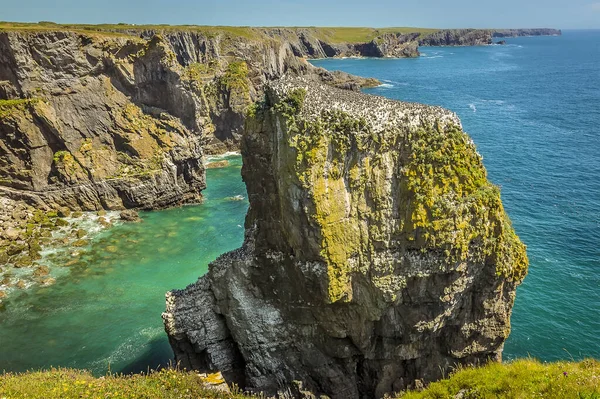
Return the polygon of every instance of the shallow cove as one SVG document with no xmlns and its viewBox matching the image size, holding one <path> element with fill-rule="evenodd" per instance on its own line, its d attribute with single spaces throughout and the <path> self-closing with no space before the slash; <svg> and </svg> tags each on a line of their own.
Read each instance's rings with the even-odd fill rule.
<svg viewBox="0 0 600 399">
<path fill-rule="evenodd" d="M 102 374 L 109 370 L 116 372 L 135 372 L 167 364 L 173 357 L 160 317 L 165 306 L 164 295 L 169 289 L 185 287 L 207 271 L 207 265 L 218 256 L 241 245 L 244 231 L 243 226 L 248 205 L 245 186 L 240 176 L 241 156 L 227 156 L 229 167 L 207 170 L 208 187 L 204 194 L 204 204 L 141 214 L 144 223 L 118 225 L 95 237 L 77 263 L 69 267 L 70 272 L 59 278 L 56 285 L 46 288 L 34 288 L 0 305 L 0 370 L 15 371 L 61 366 L 90 369 L 96 374 Z"/>
</svg>

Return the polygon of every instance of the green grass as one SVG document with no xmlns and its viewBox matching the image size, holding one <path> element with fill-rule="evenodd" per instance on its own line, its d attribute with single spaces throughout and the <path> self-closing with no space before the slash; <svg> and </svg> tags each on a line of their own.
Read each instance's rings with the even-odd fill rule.
<svg viewBox="0 0 600 399">
<path fill-rule="evenodd" d="M 38 98 L 30 98 L 28 99 L 0 99 L 0 118 L 5 118 L 10 116 L 18 112 L 24 111 L 29 104 L 35 104 L 41 100 Z"/>
<path fill-rule="evenodd" d="M 403 399 L 412 399 L 425 398 L 432 399 L 453 398 L 462 391 L 462 399 L 515 398 L 534 398 L 557 399 L 569 398 L 586 399 L 600 399 L 600 362 L 593 360 L 586 360 L 578 363 L 572 362 L 543 363 L 530 359 L 523 359 L 509 363 L 501 364 L 495 363 L 479 368 L 471 368 L 459 369 L 450 378 L 432 384 L 422 392 L 409 392 L 398 396 Z"/>
<path fill-rule="evenodd" d="M 466 399 L 516 398 L 523 399 L 532 398 L 561 399 L 565 398 L 586 399 L 600 399 L 600 362 L 593 360 L 573 362 L 541 363 L 531 359 L 523 359 L 509 363 L 494 363 L 478 368 L 460 368 L 447 379 L 432 384 L 424 391 L 413 391 L 399 394 L 398 398 L 407 399 L 416 399 L 420 398 L 435 399 L 460 397 Z M 168 369 L 156 372 L 126 376 L 112 375 L 96 378 L 86 371 L 67 369 L 54 369 L 47 371 L 30 372 L 21 374 L 8 373 L 0 376 L 0 398 L 13 399 L 27 398 L 34 399 L 127 398 L 166 398 L 247 399 L 255 397 L 242 394 L 235 390 L 230 394 L 220 393 L 207 389 L 205 382 L 219 383 L 214 376 L 202 379 L 193 373 Z"/>
<path fill-rule="evenodd" d="M 209 36 L 224 34 L 234 37 L 242 37 L 255 40 L 262 40 L 270 38 L 267 34 L 269 27 L 208 26 L 186 25 L 141 25 L 119 24 L 101 24 L 97 25 L 79 24 L 58 24 L 50 22 L 29 23 L 11 22 L 0 22 L 0 31 L 20 31 L 27 32 L 50 31 L 70 31 L 78 33 L 116 35 L 132 35 L 142 30 L 154 30 L 163 32 L 182 31 L 190 31 L 203 33 Z M 376 28 L 360 27 L 279 27 L 293 32 L 301 30 L 310 32 L 319 39 L 333 44 L 338 43 L 357 43 L 368 42 L 385 33 L 417 33 L 426 34 L 435 32 L 440 29 L 433 29 L 404 27 Z"/>
<path fill-rule="evenodd" d="M 207 389 L 202 380 L 196 374 L 168 369 L 163 371 L 127 376 L 111 375 L 95 379 L 90 373 L 84 371 L 68 369 L 54 369 L 49 371 L 31 372 L 23 374 L 8 374 L 0 375 L 0 398 L 13 399 L 27 398 L 32 399 L 68 399 L 91 398 L 117 398 L 121 399 L 132 398 L 171 398 L 244 399 L 252 397 L 238 393 L 226 394 Z"/>
<path fill-rule="evenodd" d="M 315 28 L 307 28 L 315 34 L 318 39 L 331 43 L 358 43 L 369 42 L 377 37 L 387 33 L 403 33 L 401 34 L 414 33 L 427 34 L 439 31 L 439 29 L 400 27 L 382 28 L 378 29 L 363 27 L 333 27 L 331 28 L 317 27 Z"/>
</svg>

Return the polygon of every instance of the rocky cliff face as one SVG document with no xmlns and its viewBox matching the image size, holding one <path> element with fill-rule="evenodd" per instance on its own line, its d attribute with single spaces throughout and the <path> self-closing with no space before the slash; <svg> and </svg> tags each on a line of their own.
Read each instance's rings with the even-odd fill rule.
<svg viewBox="0 0 600 399">
<path fill-rule="evenodd" d="M 315 68 L 295 55 L 296 50 L 288 41 L 233 37 L 224 33 L 213 35 L 180 31 L 171 32 L 163 36 L 151 31 L 137 32 L 140 37 L 106 32 L 99 33 L 51 32 L 0 32 L 0 192 L 4 195 L 52 208 L 64 206 L 74 209 L 158 208 L 197 200 L 205 186 L 203 153 L 237 149 L 247 107 L 261 96 L 264 83 L 289 71 L 297 74 L 314 73 L 332 85 L 355 90 L 373 82 Z"/>
<path fill-rule="evenodd" d="M 419 45 L 424 46 L 464 46 L 487 45 L 492 44 L 492 30 L 472 29 L 455 29 L 453 30 L 443 30 L 422 37 L 419 41 Z"/>
<path fill-rule="evenodd" d="M 474 30 L 441 31 L 432 33 L 400 33 L 391 29 L 257 28 L 140 29 L 131 27 L 67 27 L 61 32 L 39 24 L 30 29 L 4 29 L 0 24 L 0 187 L 1 194 L 51 208 L 65 206 L 75 209 L 157 208 L 197 200 L 205 185 L 202 154 L 238 149 L 247 108 L 262 97 L 264 84 L 289 72 L 315 75 L 332 86 L 353 90 L 378 82 L 312 67 L 303 58 L 357 56 L 380 57 L 411 57 L 419 55 L 418 45 L 468 45 L 491 43 L 492 31 Z M 548 34 L 546 30 L 497 31 L 497 35 Z"/>
<path fill-rule="evenodd" d="M 541 36 L 557 36 L 562 34 L 561 30 L 542 28 L 540 29 L 506 29 L 500 30 L 478 29 L 460 29 L 442 30 L 432 33 L 420 36 L 418 42 L 420 46 L 469 46 L 488 45 L 493 44 L 493 37 L 500 37 Z"/>
<path fill-rule="evenodd" d="M 524 245 L 519 242 L 501 205 L 499 190 L 487 181 L 485 170 L 471 140 L 462 131 L 457 115 L 440 108 L 398 102 L 330 88 L 308 78 L 285 78 L 268 86 L 265 100 L 251 110 L 242 144 L 243 174 L 250 200 L 244 247 L 224 255 L 211 264 L 209 273 L 186 289 L 168 293 L 164 323 L 177 359 L 185 368 L 219 370 L 230 380 L 248 389 L 299 397 L 304 390 L 337 398 L 371 398 L 442 377 L 458 364 L 476 364 L 501 358 L 503 344 L 510 331 L 510 316 L 516 288 L 528 270 Z"/>
<path fill-rule="evenodd" d="M 539 28 L 535 29 L 509 29 L 497 30 L 493 31 L 493 37 L 509 37 L 532 36 L 558 36 L 562 35 L 562 31 L 557 29 L 543 28 Z"/>
</svg>

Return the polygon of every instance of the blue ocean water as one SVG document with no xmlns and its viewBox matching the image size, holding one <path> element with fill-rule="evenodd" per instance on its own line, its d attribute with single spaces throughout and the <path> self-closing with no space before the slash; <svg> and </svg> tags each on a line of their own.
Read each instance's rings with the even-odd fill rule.
<svg viewBox="0 0 600 399">
<path fill-rule="evenodd" d="M 518 234 L 527 245 L 531 265 L 529 274 L 518 291 L 512 319 L 512 333 L 505 346 L 505 359 L 532 356 L 543 360 L 600 357 L 600 31 L 565 31 L 562 37 L 509 38 L 506 46 L 422 48 L 423 57 L 414 59 L 371 59 L 317 60 L 314 65 L 380 79 L 385 84 L 365 92 L 395 99 L 443 106 L 456 112 L 461 119 L 465 130 L 471 135 L 484 159 L 491 180 L 502 188 L 503 201 Z"/>
</svg>

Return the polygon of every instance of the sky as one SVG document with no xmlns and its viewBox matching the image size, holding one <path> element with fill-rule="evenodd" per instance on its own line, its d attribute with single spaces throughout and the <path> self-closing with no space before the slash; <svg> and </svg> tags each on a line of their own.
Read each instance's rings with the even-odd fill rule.
<svg viewBox="0 0 600 399">
<path fill-rule="evenodd" d="M 506 0 L 493 2 L 485 0 L 348 0 L 342 1 L 320 0 L 151 0 L 0 0 L 0 21 L 79 23 L 95 24 L 102 23 L 171 24 L 258 26 L 346 26 L 397 27 L 403 26 L 439 28 L 526 28 L 545 27 L 565 29 L 600 29 L 600 0 Z"/>
</svg>

